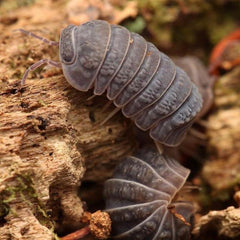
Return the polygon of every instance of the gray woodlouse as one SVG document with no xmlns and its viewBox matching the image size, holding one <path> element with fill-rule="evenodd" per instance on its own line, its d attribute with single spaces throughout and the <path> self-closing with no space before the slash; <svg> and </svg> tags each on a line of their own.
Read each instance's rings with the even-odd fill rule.
<svg viewBox="0 0 240 240">
<path fill-rule="evenodd" d="M 159 143 L 169 146 L 175 146 L 179 145 L 202 107 L 202 99 L 195 84 L 189 78 L 186 73 L 174 64 L 166 55 L 161 52 L 152 44 L 148 42 L 138 34 L 129 32 L 126 28 L 116 25 L 110 25 L 106 21 L 98 20 L 94 20 L 83 24 L 79 26 L 70 25 L 64 29 L 61 33 L 59 45 L 60 63 L 45 59 L 38 62 L 28 68 L 21 82 L 24 83 L 28 73 L 43 64 L 49 64 L 57 67 L 61 67 L 68 82 L 75 88 L 81 91 L 87 91 L 91 88 L 94 88 L 94 95 L 100 95 L 107 91 L 107 96 L 109 100 L 113 101 L 116 107 L 121 109 L 125 117 L 131 118 L 140 129 L 145 131 L 148 130 L 151 137 Z M 56 42 L 49 42 L 52 45 L 56 45 Z M 47 42 L 44 38 L 43 41 Z"/>
<path fill-rule="evenodd" d="M 190 235 L 193 222 L 193 217 L 194 209 L 192 203 L 185 201 L 177 201 L 176 196 L 185 183 L 190 171 L 182 166 L 176 161 L 166 156 L 162 155 L 150 148 L 144 148 L 138 152 L 135 156 L 131 156 L 126 158 L 119 164 L 115 170 L 114 177 L 105 182 L 104 190 L 104 194 L 106 205 L 106 210 L 110 215 L 112 222 L 112 234 L 114 239 L 135 240 L 185 240 L 190 239 Z"/>
</svg>

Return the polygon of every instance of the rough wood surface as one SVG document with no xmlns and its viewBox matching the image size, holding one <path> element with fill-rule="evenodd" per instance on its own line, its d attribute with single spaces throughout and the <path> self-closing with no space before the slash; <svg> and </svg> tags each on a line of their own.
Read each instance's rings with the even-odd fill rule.
<svg viewBox="0 0 240 240">
<path fill-rule="evenodd" d="M 81 227 L 81 219 L 83 211 L 83 204 L 78 195 L 79 188 L 84 176 L 84 181 L 101 182 L 111 175 L 113 169 L 120 157 L 132 152 L 135 146 L 135 142 L 130 122 L 124 119 L 120 112 L 114 117 L 101 127 L 99 123 L 114 109 L 111 107 L 103 113 L 102 108 L 107 102 L 106 97 L 97 97 L 90 101 L 86 100 L 92 93 L 80 93 L 69 86 L 59 69 L 42 69 L 30 74 L 25 86 L 20 90 L 20 81 L 22 75 L 28 66 L 43 58 L 56 59 L 59 51 L 39 41 L 12 31 L 14 29 L 26 26 L 29 31 L 28 18 L 34 25 L 34 29 L 39 29 L 38 34 L 57 40 L 58 36 L 52 36 L 61 29 L 60 15 L 55 13 L 53 7 L 49 9 L 49 1 L 46 5 L 40 3 L 30 8 L 27 12 L 19 9 L 14 16 L 18 19 L 17 23 L 11 21 L 11 15 L 5 15 L 5 23 L 0 24 L 1 34 L 0 39 L 0 173 L 0 240 L 13 239 L 52 239 L 56 237 L 55 233 L 60 234 L 67 230 L 73 230 Z M 52 29 L 53 33 L 43 34 L 42 29 Z M 46 12 L 46 20 L 40 18 L 38 14 Z"/>
<path fill-rule="evenodd" d="M 76 194 L 85 170 L 84 164 L 88 172 L 84 177 L 93 181 L 101 181 L 110 176 L 114 165 L 120 157 L 132 151 L 134 142 L 126 123 L 116 119 L 103 126 L 99 126 L 96 122 L 92 122 L 89 117 L 90 110 L 97 117 L 101 116 L 100 109 L 96 110 L 96 104 L 89 107 L 84 106 L 86 101 L 86 94 L 82 94 L 70 88 L 62 76 L 45 79 L 37 79 L 28 82 L 22 93 L 18 92 L 14 86 L 9 83 L 1 95 L 0 150 L 0 180 L 2 199 L 10 209 L 11 213 L 5 218 L 7 222 L 1 231 L 0 236 L 4 233 L 4 229 L 11 229 L 13 223 L 22 230 L 17 224 L 16 215 L 20 225 L 26 221 L 32 224 L 33 212 L 42 215 L 38 221 L 42 217 L 47 220 L 54 219 L 62 228 L 70 226 L 73 228 L 78 227 L 83 210 L 81 201 Z M 31 239 L 30 235 L 33 231 L 29 230 L 23 235 L 27 235 L 26 239 Z M 51 210 L 49 217 L 46 213 Z M 10 234 L 7 230 L 6 234 Z"/>
<path fill-rule="evenodd" d="M 227 239 L 238 240 L 240 237 L 240 208 L 228 207 L 227 209 L 220 211 L 211 211 L 206 215 L 202 217 L 198 223 L 197 223 L 193 232 L 194 235 L 196 240 L 217 239 L 222 240 Z"/>
</svg>

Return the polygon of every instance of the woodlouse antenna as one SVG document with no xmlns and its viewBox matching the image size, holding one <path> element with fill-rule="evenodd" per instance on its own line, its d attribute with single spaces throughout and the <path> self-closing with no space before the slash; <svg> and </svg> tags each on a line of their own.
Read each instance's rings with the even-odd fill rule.
<svg viewBox="0 0 240 240">
<path fill-rule="evenodd" d="M 25 83 L 25 81 L 30 71 L 33 71 L 44 64 L 47 64 L 55 67 L 62 68 L 61 64 L 62 63 L 47 59 L 43 59 L 39 61 L 30 66 L 25 72 L 21 81 L 21 85 L 22 87 Z M 13 32 L 20 31 L 22 33 L 38 39 L 51 46 L 58 46 L 59 44 L 59 42 L 49 40 L 43 37 L 37 35 L 29 31 L 25 30 L 21 28 L 13 30 Z"/>
<path fill-rule="evenodd" d="M 12 31 L 14 32 L 19 31 L 22 33 L 38 39 L 49 45 L 54 46 L 58 46 L 59 44 L 59 42 L 49 40 L 43 37 L 37 35 L 29 31 L 19 28 L 20 29 L 16 29 Z"/>
<path fill-rule="evenodd" d="M 25 84 L 25 81 L 29 73 L 29 72 L 33 71 L 38 68 L 44 64 L 47 64 L 55 67 L 62 68 L 61 64 L 60 62 L 56 62 L 52 60 L 47 59 L 43 59 L 39 61 L 30 66 L 25 72 L 21 81 L 21 86 Z"/>
</svg>

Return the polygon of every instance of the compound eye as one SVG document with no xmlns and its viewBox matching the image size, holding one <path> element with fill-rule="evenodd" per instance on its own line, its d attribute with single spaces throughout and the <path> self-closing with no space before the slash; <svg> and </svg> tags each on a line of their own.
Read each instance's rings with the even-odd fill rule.
<svg viewBox="0 0 240 240">
<path fill-rule="evenodd" d="M 74 39 L 74 34 L 76 27 L 75 25 L 70 25 L 64 29 L 63 30 L 60 37 L 60 41 L 59 48 L 60 58 L 62 62 L 66 64 L 72 64 L 75 58 Z"/>
</svg>

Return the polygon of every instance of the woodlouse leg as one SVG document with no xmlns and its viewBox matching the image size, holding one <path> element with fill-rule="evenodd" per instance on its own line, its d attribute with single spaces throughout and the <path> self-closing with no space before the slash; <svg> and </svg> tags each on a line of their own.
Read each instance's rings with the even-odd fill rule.
<svg viewBox="0 0 240 240">
<path fill-rule="evenodd" d="M 101 111 L 101 112 L 105 112 L 112 104 L 112 101 L 108 101 L 103 107 Z"/>
<path fill-rule="evenodd" d="M 212 127 L 210 125 L 206 120 L 200 119 L 199 119 L 195 122 L 198 124 L 203 127 L 208 129 Z"/>
<path fill-rule="evenodd" d="M 193 128 L 189 130 L 189 134 L 191 134 L 193 136 L 198 138 L 202 140 L 207 140 L 207 136 L 199 131 L 195 129 L 194 130 Z"/>
<path fill-rule="evenodd" d="M 117 113 L 120 109 L 121 108 L 115 108 L 104 120 L 100 123 L 101 127 L 103 125 Z"/>
<path fill-rule="evenodd" d="M 95 98 L 97 95 L 94 95 L 90 96 L 90 97 L 85 100 L 88 101 L 89 101 Z"/>
<path fill-rule="evenodd" d="M 25 81 L 30 71 L 33 71 L 41 66 L 41 65 L 46 64 L 50 65 L 55 67 L 62 68 L 62 66 L 60 62 L 56 62 L 52 60 L 47 59 L 43 59 L 39 61 L 30 66 L 25 72 L 21 81 L 21 85 L 24 85 L 25 83 Z"/>
<path fill-rule="evenodd" d="M 13 30 L 14 32 L 19 31 L 22 33 L 38 39 L 49 45 L 54 46 L 58 46 L 59 44 L 59 42 L 49 40 L 43 37 L 37 35 L 29 31 L 27 31 L 23 29 L 20 28 L 18 29 Z"/>
<path fill-rule="evenodd" d="M 190 182 L 189 185 L 187 185 L 185 184 L 180 191 L 179 195 L 182 194 L 192 192 L 194 190 L 198 190 L 199 191 L 202 189 L 198 186 L 190 185 Z"/>
<path fill-rule="evenodd" d="M 154 140 L 154 142 L 159 153 L 161 156 L 163 153 L 164 149 L 162 144 Z"/>
</svg>

